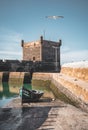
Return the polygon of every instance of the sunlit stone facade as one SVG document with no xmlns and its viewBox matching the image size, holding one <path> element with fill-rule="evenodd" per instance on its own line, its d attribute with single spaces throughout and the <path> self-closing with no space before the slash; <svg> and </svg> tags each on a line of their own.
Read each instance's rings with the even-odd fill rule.
<svg viewBox="0 0 88 130">
<path fill-rule="evenodd" d="M 23 49 L 23 60 L 30 61 L 36 61 L 51 62 L 56 62 L 60 63 L 60 52 L 61 40 L 60 40 L 57 42 L 47 40 L 43 40 L 43 38 L 41 35 L 40 40 L 36 41 L 28 42 L 27 43 L 22 40 L 21 45 Z"/>
</svg>

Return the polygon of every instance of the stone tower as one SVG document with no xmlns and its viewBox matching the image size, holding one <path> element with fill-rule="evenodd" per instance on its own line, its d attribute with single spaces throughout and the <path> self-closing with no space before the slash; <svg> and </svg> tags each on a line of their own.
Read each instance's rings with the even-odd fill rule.
<svg viewBox="0 0 88 130">
<path fill-rule="evenodd" d="M 60 40 L 57 42 L 47 40 L 43 40 L 43 35 L 42 37 L 41 35 L 40 40 L 36 41 L 28 42 L 27 43 L 22 40 L 21 45 L 23 49 L 23 60 L 30 61 L 37 61 L 46 62 L 50 62 L 52 63 L 53 61 L 56 65 L 60 65 L 60 52 L 61 40 Z"/>
</svg>

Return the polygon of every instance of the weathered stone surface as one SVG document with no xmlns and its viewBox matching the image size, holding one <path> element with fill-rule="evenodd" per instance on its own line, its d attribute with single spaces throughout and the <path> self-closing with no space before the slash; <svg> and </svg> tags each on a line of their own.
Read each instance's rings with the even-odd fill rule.
<svg viewBox="0 0 88 130">
<path fill-rule="evenodd" d="M 88 82 L 88 68 L 74 68 L 66 67 L 62 67 L 61 70 L 62 73 L 67 75 L 70 76 L 80 79 L 84 80 Z"/>
<path fill-rule="evenodd" d="M 83 109 L 86 109 L 84 110 L 88 111 L 88 83 L 84 81 L 77 79 L 74 78 L 70 76 L 65 75 L 61 73 L 56 74 L 58 73 L 34 73 L 33 75 L 33 79 L 47 80 L 47 79 L 51 81 L 58 89 L 57 92 L 58 90 L 60 91 L 66 95 L 67 97 L 73 101 L 75 101 L 78 105 L 80 107 Z"/>
<path fill-rule="evenodd" d="M 53 81 L 52 81 L 56 86 L 57 88 L 71 99 L 74 101 L 76 101 L 81 108 L 86 110 L 87 112 L 88 110 L 88 83 L 84 81 L 80 80 L 75 81 L 75 78 L 72 78 L 72 77 L 61 74 L 56 74 L 58 75 L 53 74 Z"/>
<path fill-rule="evenodd" d="M 58 42 L 51 41 L 45 40 L 43 40 L 43 36 L 42 38 L 41 36 L 39 41 L 36 41 L 25 43 L 25 41 L 22 47 L 23 47 L 23 60 L 37 61 L 52 62 L 56 62 L 56 54 L 57 56 L 57 61 L 60 66 L 60 52 L 61 40 Z M 57 55 L 56 53 L 57 50 Z"/>
<path fill-rule="evenodd" d="M 33 73 L 33 79 L 38 79 L 47 80 L 51 80 L 52 74 L 50 73 Z"/>
</svg>

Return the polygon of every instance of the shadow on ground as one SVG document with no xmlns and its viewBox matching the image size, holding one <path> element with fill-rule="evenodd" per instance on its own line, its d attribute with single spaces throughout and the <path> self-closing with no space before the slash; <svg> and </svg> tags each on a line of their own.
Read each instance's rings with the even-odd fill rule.
<svg viewBox="0 0 88 130">
<path fill-rule="evenodd" d="M 0 130 L 35 130 L 41 126 L 44 122 L 48 116 L 48 114 L 52 107 L 24 107 L 20 108 L 6 108 L 0 109 Z"/>
</svg>

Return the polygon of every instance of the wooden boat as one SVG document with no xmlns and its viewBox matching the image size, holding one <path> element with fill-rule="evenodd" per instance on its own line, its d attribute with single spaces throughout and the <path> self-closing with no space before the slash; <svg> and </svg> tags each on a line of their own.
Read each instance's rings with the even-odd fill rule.
<svg viewBox="0 0 88 130">
<path fill-rule="evenodd" d="M 39 100 L 44 93 L 43 91 L 33 90 L 29 90 L 23 87 L 20 89 L 20 94 L 22 98 L 22 104 L 25 103 L 35 102 L 39 101 Z"/>
</svg>

